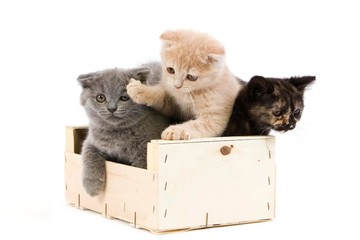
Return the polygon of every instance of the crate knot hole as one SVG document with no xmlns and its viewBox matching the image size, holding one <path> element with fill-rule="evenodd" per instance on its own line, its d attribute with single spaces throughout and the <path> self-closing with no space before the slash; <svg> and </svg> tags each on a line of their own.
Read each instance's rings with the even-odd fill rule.
<svg viewBox="0 0 360 240">
<path fill-rule="evenodd" d="M 225 146 L 221 147 L 220 151 L 222 155 L 225 155 L 223 156 L 230 154 L 231 152 L 232 147 L 233 149 L 233 145 L 229 145 L 231 146 Z"/>
</svg>

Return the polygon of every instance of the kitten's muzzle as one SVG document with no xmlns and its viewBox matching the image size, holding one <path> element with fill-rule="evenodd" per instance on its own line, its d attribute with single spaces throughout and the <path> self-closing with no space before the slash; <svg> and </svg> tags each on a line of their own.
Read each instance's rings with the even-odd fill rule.
<svg viewBox="0 0 360 240">
<path fill-rule="evenodd" d="M 113 103 L 114 102 L 109 102 L 107 106 L 107 108 L 109 112 L 114 113 L 117 109 L 117 104 Z"/>
<path fill-rule="evenodd" d="M 273 129 L 277 131 L 287 131 L 292 130 L 296 127 L 296 123 L 291 123 L 287 124 L 283 124 L 274 126 L 274 128 Z"/>
</svg>

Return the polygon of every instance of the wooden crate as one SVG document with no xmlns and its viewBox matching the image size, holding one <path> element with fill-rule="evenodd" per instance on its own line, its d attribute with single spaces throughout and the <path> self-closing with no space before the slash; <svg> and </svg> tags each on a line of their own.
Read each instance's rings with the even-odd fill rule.
<svg viewBox="0 0 360 240">
<path fill-rule="evenodd" d="M 101 213 L 104 217 L 121 219 L 130 223 L 135 227 L 142 228 L 158 233 L 238 224 L 263 221 L 274 218 L 275 212 L 275 137 L 268 136 L 212 138 L 181 141 L 172 141 L 154 140 L 148 143 L 148 169 L 142 169 L 106 161 L 107 176 L 105 192 L 96 197 L 91 197 L 83 190 L 81 182 L 81 172 L 82 164 L 80 152 L 82 143 L 88 130 L 83 127 L 66 127 L 65 177 L 65 194 L 68 202 L 78 208 L 91 210 Z"/>
</svg>

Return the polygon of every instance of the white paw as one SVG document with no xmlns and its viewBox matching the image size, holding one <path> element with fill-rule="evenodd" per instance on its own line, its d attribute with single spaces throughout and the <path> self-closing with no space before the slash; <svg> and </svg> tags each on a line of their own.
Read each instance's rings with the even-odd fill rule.
<svg viewBox="0 0 360 240">
<path fill-rule="evenodd" d="M 162 132 L 161 138 L 165 140 L 187 140 L 191 138 L 191 136 L 190 132 L 186 129 L 185 129 L 180 126 L 178 126 L 174 125 L 176 126 L 171 126 L 166 129 Z"/>
</svg>

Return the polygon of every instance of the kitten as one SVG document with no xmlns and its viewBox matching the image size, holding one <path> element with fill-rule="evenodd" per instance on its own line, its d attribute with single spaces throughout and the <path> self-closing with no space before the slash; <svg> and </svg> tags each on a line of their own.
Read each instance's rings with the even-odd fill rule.
<svg viewBox="0 0 360 240">
<path fill-rule="evenodd" d="M 179 30 L 177 31 L 165 31 L 160 37 L 163 42 L 161 53 L 162 67 L 163 71 L 161 80 L 158 85 L 148 86 L 144 85 L 137 81 L 131 81 L 127 88 L 130 97 L 137 103 L 150 106 L 168 116 L 173 117 L 183 123 L 169 126 L 161 135 L 162 139 L 173 140 L 208 137 L 220 136 L 224 130 L 230 116 L 234 101 L 241 86 L 229 70 L 225 62 L 225 51 L 222 44 L 207 34 L 195 32 L 188 30 Z"/>
<path fill-rule="evenodd" d="M 160 75 L 153 74 L 150 68 L 142 67 L 142 68 L 123 70 L 125 69 L 111 69 L 88 74 L 80 75 L 78 80 L 83 89 L 81 95 L 81 105 L 84 107 L 89 119 L 89 132 L 82 149 L 83 168 L 82 179 L 83 185 L 87 193 L 92 196 L 99 194 L 105 188 L 105 160 L 107 160 L 142 168 L 146 168 L 147 143 L 152 139 L 159 139 L 163 130 L 169 125 L 167 119 L 152 109 L 143 105 L 139 105 L 133 102 L 129 97 L 126 90 L 126 86 L 131 78 L 139 79 L 141 81 L 152 81 Z"/>
<path fill-rule="evenodd" d="M 239 93 L 234 105 L 233 112 L 231 116 L 227 127 L 222 136 L 266 135 L 269 135 L 270 130 L 285 131 L 291 130 L 296 127 L 296 123 L 300 120 L 302 112 L 304 108 L 304 103 L 303 99 L 305 88 L 315 80 L 315 76 L 294 77 L 285 79 L 273 78 L 266 78 L 259 76 L 254 76 L 247 84 L 243 82 L 244 86 Z"/>
</svg>

